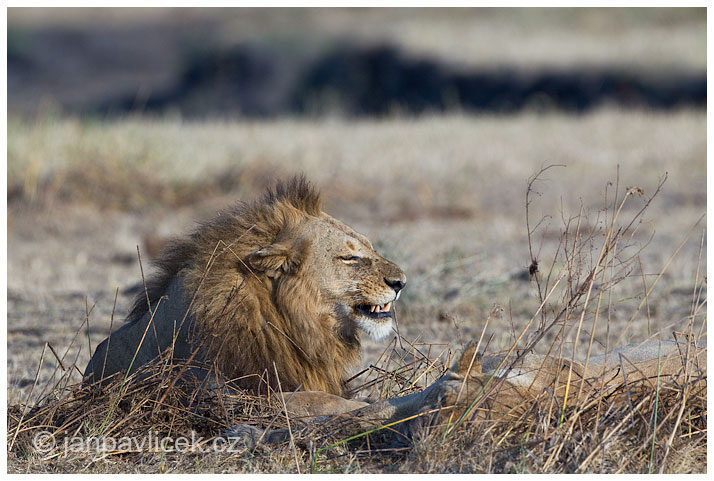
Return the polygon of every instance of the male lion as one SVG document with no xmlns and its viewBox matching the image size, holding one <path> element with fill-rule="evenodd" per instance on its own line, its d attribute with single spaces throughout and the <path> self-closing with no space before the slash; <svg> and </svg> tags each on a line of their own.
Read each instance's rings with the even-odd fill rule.
<svg viewBox="0 0 714 481">
<path fill-rule="evenodd" d="M 241 203 L 200 226 L 189 236 L 171 243 L 156 263 L 159 271 L 147 281 L 147 293 L 138 296 L 125 325 L 113 333 L 98 346 L 85 371 L 86 382 L 104 381 L 117 373 L 134 372 L 141 366 L 167 353 L 170 361 L 183 360 L 209 367 L 192 369 L 191 373 L 200 378 L 212 367 L 239 386 L 254 390 L 265 384 L 284 390 L 320 391 L 344 396 L 349 371 L 360 356 L 360 330 L 378 340 L 389 334 L 392 326 L 391 309 L 406 281 L 405 275 L 396 265 L 377 254 L 368 239 L 322 211 L 318 194 L 303 177 L 297 177 L 286 183 L 280 183 L 259 200 L 250 204 Z"/>
</svg>

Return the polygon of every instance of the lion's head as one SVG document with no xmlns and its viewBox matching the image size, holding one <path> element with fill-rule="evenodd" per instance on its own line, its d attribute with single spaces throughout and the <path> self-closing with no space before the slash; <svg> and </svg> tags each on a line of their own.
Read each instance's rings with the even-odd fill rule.
<svg viewBox="0 0 714 481">
<path fill-rule="evenodd" d="M 283 231 L 274 242 L 250 254 L 246 259 L 253 272 L 261 273 L 277 282 L 284 296 L 278 296 L 277 300 L 292 317 L 298 317 L 300 309 L 306 307 L 301 299 L 295 297 L 299 292 L 289 291 L 295 289 L 317 290 L 319 302 L 330 309 L 348 336 L 357 328 L 379 341 L 390 333 L 392 325 L 392 303 L 397 300 L 406 280 L 405 275 L 398 267 L 375 252 L 369 240 L 346 225 L 324 213 L 315 216 L 307 216 L 295 225 Z"/>
<path fill-rule="evenodd" d="M 149 300 L 156 305 L 174 279 L 180 279 L 185 297 L 182 302 L 190 306 L 192 345 L 200 338 L 203 348 L 203 357 L 215 364 L 223 375 L 246 387 L 255 388 L 266 382 L 277 387 L 276 372 L 283 390 L 318 390 L 344 395 L 349 369 L 359 358 L 359 336 L 361 331 L 379 340 L 391 332 L 393 306 L 406 282 L 405 275 L 396 265 L 377 254 L 367 238 L 322 211 L 318 194 L 301 176 L 271 191 L 253 204 L 242 204 L 202 225 L 190 236 L 172 243 L 158 262 L 159 274 L 149 281 Z M 135 322 L 147 317 L 146 297 L 140 295 L 129 319 Z"/>
</svg>

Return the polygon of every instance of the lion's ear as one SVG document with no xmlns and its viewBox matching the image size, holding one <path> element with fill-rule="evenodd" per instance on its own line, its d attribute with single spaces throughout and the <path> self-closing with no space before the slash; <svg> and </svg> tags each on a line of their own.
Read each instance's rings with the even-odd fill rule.
<svg viewBox="0 0 714 481">
<path fill-rule="evenodd" d="M 248 265 L 256 271 L 264 273 L 270 277 L 277 277 L 283 274 L 294 274 L 298 272 L 303 264 L 309 251 L 309 241 L 298 241 L 292 242 L 288 241 L 286 242 L 279 242 L 262 248 L 248 255 L 246 258 Z"/>
</svg>

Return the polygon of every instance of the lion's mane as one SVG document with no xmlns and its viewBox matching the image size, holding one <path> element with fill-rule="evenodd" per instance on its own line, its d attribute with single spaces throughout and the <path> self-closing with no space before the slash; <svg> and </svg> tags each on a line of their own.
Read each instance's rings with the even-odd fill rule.
<svg viewBox="0 0 714 481">
<path fill-rule="evenodd" d="M 310 241 L 298 241 L 291 234 L 291 229 L 307 217 L 321 215 L 320 196 L 303 177 L 297 177 L 286 183 L 282 183 L 255 202 L 238 204 L 229 211 L 201 224 L 190 236 L 169 243 L 163 254 L 155 263 L 158 273 L 147 282 L 148 302 L 155 307 L 173 281 L 180 277 L 186 295 L 191 298 L 190 312 L 203 345 L 204 357 L 215 364 L 221 374 L 243 387 L 255 390 L 267 384 L 277 388 L 276 372 L 282 390 L 313 390 L 345 395 L 345 381 L 349 370 L 359 358 L 360 341 L 354 329 L 341 329 L 333 307 L 319 295 L 315 280 L 304 274 L 304 262 L 311 247 Z M 267 245 L 278 246 L 284 249 L 280 256 L 271 256 L 271 260 L 281 265 L 260 267 L 280 269 L 282 275 L 274 276 L 256 271 L 250 261 L 251 253 Z M 127 321 L 136 322 L 148 313 L 147 297 L 143 292 L 135 301 Z"/>
</svg>

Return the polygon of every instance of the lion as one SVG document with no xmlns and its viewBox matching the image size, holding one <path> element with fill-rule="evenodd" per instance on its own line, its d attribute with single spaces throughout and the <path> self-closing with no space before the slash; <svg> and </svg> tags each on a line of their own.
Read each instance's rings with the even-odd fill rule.
<svg viewBox="0 0 714 481">
<path fill-rule="evenodd" d="M 167 362 L 187 361 L 192 366 L 187 374 L 202 379 L 213 369 L 236 386 L 257 392 L 264 388 L 323 392 L 341 396 L 349 396 L 348 377 L 360 357 L 360 335 L 365 334 L 379 341 L 390 334 L 393 324 L 393 307 L 406 283 L 406 276 L 398 266 L 377 253 L 367 238 L 322 211 L 319 194 L 302 175 L 277 185 L 254 203 L 242 203 L 202 224 L 189 236 L 171 242 L 155 263 L 157 271 L 146 283 L 146 292 L 137 296 L 126 323 L 98 345 L 84 372 L 85 382 L 105 384 L 115 376 L 132 374 L 151 361 L 166 358 Z"/>
</svg>

